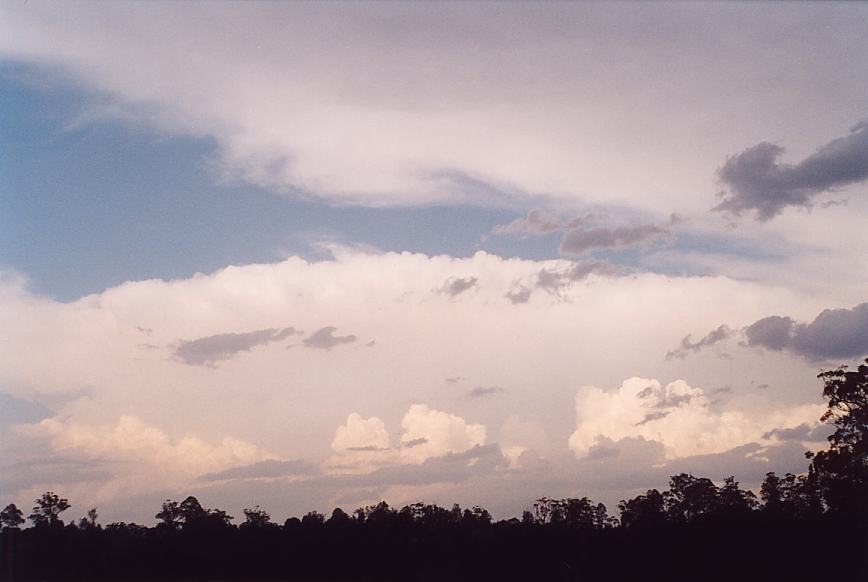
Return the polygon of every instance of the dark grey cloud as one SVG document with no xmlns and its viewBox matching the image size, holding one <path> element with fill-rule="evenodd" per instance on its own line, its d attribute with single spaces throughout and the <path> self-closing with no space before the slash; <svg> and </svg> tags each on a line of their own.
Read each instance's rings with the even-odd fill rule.
<svg viewBox="0 0 868 582">
<path fill-rule="evenodd" d="M 477 399 L 505 392 L 505 388 L 494 386 L 489 387 L 477 386 L 468 392 L 467 397 L 470 399 Z"/>
<path fill-rule="evenodd" d="M 762 435 L 762 438 L 767 439 L 774 439 L 782 441 L 803 440 L 807 440 L 812 431 L 810 426 L 804 423 L 796 427 L 788 428 L 777 428 L 767 432 Z"/>
<path fill-rule="evenodd" d="M 537 274 L 536 287 L 553 294 L 557 294 L 574 283 L 582 281 L 592 274 L 605 277 L 613 277 L 626 273 L 626 268 L 604 260 L 586 260 L 574 262 L 570 268 L 566 270 L 541 269 Z"/>
<path fill-rule="evenodd" d="M 595 250 L 610 249 L 621 249 L 648 242 L 670 234 L 667 228 L 652 224 L 643 225 L 610 228 L 600 227 L 587 229 L 581 226 L 568 230 L 561 241 L 560 252 L 565 255 L 577 256 L 586 254 Z"/>
<path fill-rule="evenodd" d="M 455 384 L 461 381 L 466 380 L 466 378 L 462 376 L 452 376 L 454 377 L 449 377 L 445 378 L 445 382 L 451 384 Z"/>
<path fill-rule="evenodd" d="M 593 461 L 596 460 L 611 459 L 619 456 L 621 450 L 616 446 L 611 446 L 611 440 L 609 444 L 599 442 L 589 449 L 583 460 Z"/>
<path fill-rule="evenodd" d="M 439 457 L 430 458 L 419 465 L 402 465 L 385 467 L 364 475 L 348 475 L 343 477 L 347 485 L 361 486 L 382 485 L 420 485 L 436 483 L 455 483 L 464 481 L 476 475 L 487 473 L 508 465 L 508 461 L 504 458 L 497 444 L 476 446 L 462 453 L 452 453 Z"/>
<path fill-rule="evenodd" d="M 641 426 L 653 421 L 658 420 L 664 418 L 671 413 L 668 411 L 658 411 L 647 414 L 640 422 L 635 424 L 635 426 Z"/>
<path fill-rule="evenodd" d="M 92 459 L 86 460 L 77 460 L 67 459 L 57 456 L 29 458 L 8 464 L 0 465 L 0 489 L 5 495 L 29 489 L 39 485 L 70 485 L 91 482 L 105 482 L 113 477 L 113 472 L 100 461 Z"/>
<path fill-rule="evenodd" d="M 808 207 L 818 194 L 863 181 L 868 179 L 868 122 L 862 122 L 852 128 L 849 135 L 836 139 L 822 146 L 813 154 L 794 165 L 778 163 L 778 158 L 785 150 L 780 146 L 766 142 L 759 143 L 728 159 L 718 171 L 718 178 L 729 190 L 721 193 L 722 201 L 714 210 L 726 212 L 737 216 L 752 210 L 759 221 L 767 221 L 779 214 L 788 206 Z"/>
<path fill-rule="evenodd" d="M 655 392 L 653 385 L 649 385 L 635 395 L 640 399 L 644 399 L 653 396 Z"/>
<path fill-rule="evenodd" d="M 511 290 L 504 296 L 513 304 L 523 304 L 528 302 L 532 293 L 531 289 L 523 285 L 518 285 Z"/>
<path fill-rule="evenodd" d="M 665 357 L 665 360 L 669 361 L 673 359 L 682 359 L 691 353 L 695 353 L 705 348 L 723 341 L 732 336 L 736 332 L 725 325 L 721 325 L 696 342 L 692 342 L 690 334 L 683 338 L 679 347 L 668 352 Z"/>
<path fill-rule="evenodd" d="M 347 447 L 343 450 L 349 451 L 358 452 L 369 452 L 384 451 L 391 450 L 387 447 L 379 447 L 372 445 L 367 445 L 363 446 L 355 446 Z"/>
<path fill-rule="evenodd" d="M 445 281 L 440 291 L 452 297 L 454 297 L 468 290 L 477 286 L 478 279 L 475 277 L 460 278 L 456 277 L 451 277 Z"/>
<path fill-rule="evenodd" d="M 311 348 L 328 350 L 339 345 L 355 342 L 358 338 L 354 335 L 339 336 L 335 335 L 337 328 L 333 326 L 328 326 L 319 329 L 303 340 L 303 344 L 307 347 Z"/>
<path fill-rule="evenodd" d="M 793 329 L 796 323 L 791 317 L 769 316 L 756 322 L 745 329 L 748 345 L 764 347 L 775 351 L 779 351 L 789 347 L 792 340 Z"/>
<path fill-rule="evenodd" d="M 690 394 L 666 394 L 655 404 L 655 408 L 665 409 L 668 408 L 676 408 L 684 404 L 688 403 L 693 399 L 694 395 Z"/>
<path fill-rule="evenodd" d="M 303 460 L 280 461 L 271 459 L 244 466 L 231 468 L 226 470 L 201 476 L 199 480 L 208 481 L 215 481 L 236 479 L 275 478 L 289 476 L 311 476 L 320 474 L 319 468 L 315 465 Z"/>
<path fill-rule="evenodd" d="M 243 333 L 229 333 L 209 336 L 193 340 L 182 340 L 174 351 L 174 355 L 186 364 L 193 365 L 213 365 L 217 362 L 232 357 L 240 352 L 246 352 L 257 346 L 279 341 L 296 333 L 295 329 L 291 327 L 280 329 L 266 329 Z"/>
<path fill-rule="evenodd" d="M 665 391 L 656 389 L 654 385 L 650 385 L 637 393 L 636 397 L 640 399 L 644 399 L 653 397 L 657 398 L 657 402 L 654 403 L 654 407 L 659 409 L 674 408 L 679 406 L 684 403 L 688 403 L 693 398 L 693 394 L 666 394 Z M 652 418 L 647 418 L 636 426 L 664 417 L 666 414 Z M 651 416 L 659 413 L 651 413 Z"/>
<path fill-rule="evenodd" d="M 772 316 L 761 319 L 744 329 L 747 346 L 759 347 L 775 351 L 787 351 L 814 360 L 822 360 L 859 357 L 868 354 L 868 303 L 862 303 L 850 309 L 826 309 L 810 323 L 798 323 L 789 317 Z"/>
<path fill-rule="evenodd" d="M 406 448 L 410 448 L 422 445 L 428 443 L 428 439 L 424 437 L 414 439 L 405 442 L 401 444 L 401 447 Z"/>
<path fill-rule="evenodd" d="M 663 462 L 665 458 L 665 448 L 662 443 L 652 440 L 647 440 L 643 437 L 628 437 L 616 440 L 601 436 L 597 438 L 596 443 L 583 458 L 577 460 L 577 467 L 584 469 L 592 473 L 597 473 L 597 477 L 603 480 L 607 479 L 598 469 L 601 461 L 606 462 L 607 469 L 616 480 L 626 472 L 632 472 L 644 469 L 648 469 L 653 465 Z M 596 470 L 592 469 L 586 465 L 596 466 Z"/>
</svg>

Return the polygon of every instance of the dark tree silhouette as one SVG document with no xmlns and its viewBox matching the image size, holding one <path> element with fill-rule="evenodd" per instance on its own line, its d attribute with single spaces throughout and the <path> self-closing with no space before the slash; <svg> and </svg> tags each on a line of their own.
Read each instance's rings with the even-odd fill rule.
<svg viewBox="0 0 868 582">
<path fill-rule="evenodd" d="M 245 517 L 245 521 L 240 527 L 263 528 L 276 525 L 271 523 L 271 518 L 268 512 L 261 509 L 258 504 L 252 508 L 247 508 L 243 510 Z"/>
<path fill-rule="evenodd" d="M 60 497 L 52 492 L 46 492 L 40 498 L 36 499 L 32 512 L 28 517 L 35 526 L 55 526 L 62 525 L 59 515 L 64 511 L 70 508 L 68 500 Z"/>
<path fill-rule="evenodd" d="M 310 511 L 302 517 L 301 524 L 303 528 L 308 529 L 312 529 L 317 528 L 323 525 L 325 521 L 325 517 L 322 513 L 315 511 Z"/>
<path fill-rule="evenodd" d="M 619 509 L 621 513 L 621 525 L 630 528 L 647 528 L 651 529 L 660 527 L 666 520 L 666 514 L 663 495 L 657 489 L 651 489 L 644 494 L 630 500 L 622 500 L 619 504 Z"/>
<path fill-rule="evenodd" d="M 181 514 L 178 506 L 178 502 L 167 499 L 162 503 L 161 511 L 156 514 L 155 517 L 160 522 L 158 526 L 166 529 L 175 530 L 180 528 L 182 524 Z"/>
<path fill-rule="evenodd" d="M 824 381 L 823 396 L 828 400 L 828 408 L 822 417 L 822 421 L 831 421 L 838 429 L 828 438 L 830 445 L 829 449 L 807 457 L 812 458 L 811 473 L 829 510 L 840 513 L 868 517 L 868 364 L 868 357 L 863 364 L 859 365 L 855 371 L 849 371 L 845 365 L 835 370 L 820 373 L 818 377 Z"/>
<path fill-rule="evenodd" d="M 205 510 L 196 497 L 192 496 L 187 496 L 178 506 L 178 512 L 180 519 L 184 526 L 193 525 L 206 519 L 208 512 Z"/>
<path fill-rule="evenodd" d="M 22 511 L 13 503 L 9 503 L 0 513 L 0 526 L 4 529 L 16 529 L 25 522 Z"/>
<path fill-rule="evenodd" d="M 92 529 L 98 527 L 97 522 L 98 517 L 98 513 L 96 508 L 91 508 L 87 513 L 85 517 L 81 518 L 78 525 L 80 529 Z"/>
<path fill-rule="evenodd" d="M 698 478 L 685 473 L 670 477 L 670 489 L 663 494 L 665 511 L 670 519 L 675 522 L 690 522 L 700 516 L 712 513 L 717 505 L 717 498 L 718 492 L 717 488 L 709 478 Z"/>
<path fill-rule="evenodd" d="M 723 515 L 732 516 L 742 516 L 757 508 L 758 503 L 754 492 L 742 490 L 733 476 L 725 478 L 723 486 L 718 489 L 717 496 L 717 511 Z"/>
</svg>

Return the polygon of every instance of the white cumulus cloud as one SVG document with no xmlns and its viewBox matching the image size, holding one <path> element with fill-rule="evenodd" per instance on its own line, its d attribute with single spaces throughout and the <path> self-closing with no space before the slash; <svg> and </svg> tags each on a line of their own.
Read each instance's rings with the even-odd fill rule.
<svg viewBox="0 0 868 582">
<path fill-rule="evenodd" d="M 775 428 L 795 426 L 805 423 L 816 425 L 825 407 L 816 403 L 785 407 L 757 416 L 741 410 L 716 410 L 702 389 L 690 386 L 684 380 L 677 380 L 664 386 L 657 380 L 634 377 L 625 380 L 616 391 L 608 391 L 592 386 L 584 386 L 577 391 L 575 403 L 578 426 L 569 439 L 569 446 L 578 457 L 586 456 L 591 448 L 606 439 L 613 441 L 638 437 L 663 443 L 668 459 L 723 452 L 741 445 L 762 440 L 764 434 Z"/>
<path fill-rule="evenodd" d="M 420 463 L 429 458 L 446 454 L 463 452 L 479 445 L 484 445 L 486 440 L 486 428 L 480 424 L 469 424 L 460 416 L 432 409 L 423 404 L 413 404 L 400 423 L 404 431 L 401 440 L 401 458 L 406 461 Z"/>
</svg>

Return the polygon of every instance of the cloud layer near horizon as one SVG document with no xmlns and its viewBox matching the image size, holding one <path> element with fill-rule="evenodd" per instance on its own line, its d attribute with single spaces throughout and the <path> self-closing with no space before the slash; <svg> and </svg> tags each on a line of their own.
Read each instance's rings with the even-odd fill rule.
<svg viewBox="0 0 868 582">
<path fill-rule="evenodd" d="M 779 289 L 720 277 L 669 277 L 650 273 L 598 274 L 570 261 L 507 260 L 481 252 L 468 259 L 391 253 L 376 255 L 335 248 L 336 258 L 312 263 L 293 257 L 279 263 L 233 267 L 183 280 L 133 282 L 66 304 L 30 294 L 20 281 L 6 281 L 0 288 L 0 340 L 8 347 L 0 356 L 0 384 L 15 398 L 39 403 L 48 410 L 46 419 L 5 429 L 3 466 L 31 465 L 33 471 L 16 470 L 14 497 L 23 503 L 40 489 L 61 484 L 40 468 L 98 458 L 80 478 L 72 471 L 61 489 L 83 502 L 121 507 L 121 490 L 149 498 L 200 486 L 218 492 L 248 484 L 252 496 L 263 479 L 328 480 L 316 503 L 326 506 L 366 488 L 401 499 L 431 491 L 419 475 L 409 482 L 400 466 L 421 463 L 440 478 L 487 479 L 485 471 L 512 471 L 530 489 L 547 492 L 545 475 L 555 475 L 575 463 L 621 462 L 649 446 L 660 461 L 723 453 L 813 421 L 819 398 L 812 367 L 794 362 L 775 367 L 746 351 L 737 371 L 724 361 L 703 356 L 667 362 L 660 346 L 672 345 L 688 330 L 708 328 L 716 321 L 758 321 L 774 308 L 805 312 L 805 297 Z M 685 378 L 666 385 L 651 379 L 653 398 L 595 388 L 577 387 L 619 385 L 625 366 L 648 377 Z M 274 337 L 291 337 L 282 321 L 306 330 L 329 330 L 328 349 L 289 349 Z M 216 338 L 217 350 L 200 351 L 220 366 L 189 365 L 176 356 L 179 338 Z M 461 469 L 456 456 L 492 445 L 497 452 L 492 463 Z M 473 279 L 473 292 L 443 293 L 444 284 Z M 377 342 L 368 345 L 334 333 L 337 328 Z M 525 302 L 516 302 L 508 295 L 518 287 L 530 290 Z M 557 278 L 556 293 L 539 285 L 542 276 Z M 544 462 L 548 468 L 534 480 L 531 466 Z M 503 508 L 516 508 L 526 501 L 503 499 Z M 736 388 L 712 392 L 723 378 Z M 787 387 L 755 391 L 754 382 Z M 255 349 L 228 352 L 225 337 L 233 348 L 256 345 Z M 575 400 L 580 422 L 569 410 Z M 430 462 L 453 455 L 446 465 Z M 381 477 L 353 478 L 373 472 Z"/>
</svg>

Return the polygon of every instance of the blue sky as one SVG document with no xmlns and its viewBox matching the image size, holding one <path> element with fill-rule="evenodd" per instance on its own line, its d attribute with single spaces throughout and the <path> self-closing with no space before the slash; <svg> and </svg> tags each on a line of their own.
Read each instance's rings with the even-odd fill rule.
<svg viewBox="0 0 868 582">
<path fill-rule="evenodd" d="M 25 65 L 5 63 L 0 76 L 0 92 L 4 105 L 0 115 L 0 149 L 3 153 L 0 264 L 28 276 L 32 290 L 66 301 L 130 280 L 180 278 L 234 264 L 270 262 L 294 253 L 316 258 L 322 254 L 316 246 L 323 242 L 368 245 L 379 249 L 468 256 L 482 248 L 500 254 L 540 258 L 557 256 L 556 238 L 516 245 L 503 238 L 482 239 L 493 227 L 517 217 L 515 210 L 476 206 L 432 205 L 423 207 L 373 209 L 355 205 L 334 205 L 285 197 L 244 182 L 220 180 L 211 166 L 215 147 L 212 139 L 162 135 L 144 127 L 104 120 L 77 123 L 91 95 L 64 82 L 45 82 L 44 73 Z"/>
<path fill-rule="evenodd" d="M 805 471 L 804 451 L 823 446 L 817 370 L 855 361 L 868 351 L 868 124 L 867 7 L 860 4 L 703 4 L 79 3 L 30 2 L 0 6 L 0 500 L 24 506 L 45 489 L 61 492 L 79 509 L 98 506 L 104 518 L 150 522 L 161 500 L 194 494 L 235 514 L 257 502 L 276 517 L 380 501 L 483 504 L 499 517 L 518 514 L 537 496 L 587 495 L 609 504 L 664 483 L 668 472 L 694 471 L 719 480 L 730 474 L 754 488 L 767 471 Z"/>
</svg>

